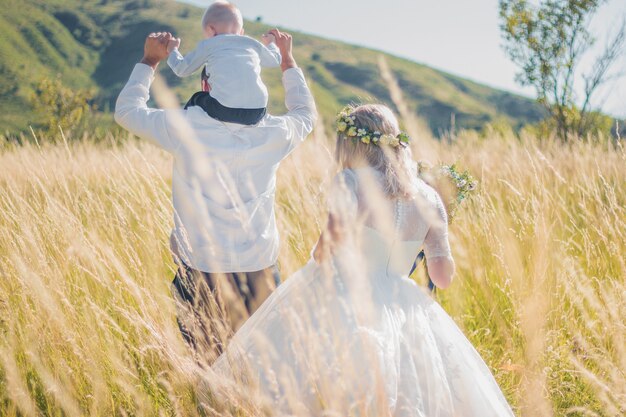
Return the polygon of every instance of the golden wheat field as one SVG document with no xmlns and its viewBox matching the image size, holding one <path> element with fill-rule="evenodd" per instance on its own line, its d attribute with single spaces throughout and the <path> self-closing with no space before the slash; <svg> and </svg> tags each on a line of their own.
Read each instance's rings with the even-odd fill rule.
<svg viewBox="0 0 626 417">
<path fill-rule="evenodd" d="M 246 387 L 228 386 L 220 398 L 204 392 L 214 381 L 192 358 L 179 333 L 170 286 L 175 270 L 167 244 L 173 217 L 170 196 L 171 161 L 169 155 L 151 145 L 131 138 L 111 138 L 110 143 L 87 140 L 49 144 L 33 141 L 21 146 L 6 146 L 0 150 L 0 386 L 0 416 L 77 415 L 257 415 L 269 412 L 246 396 Z M 465 131 L 452 140 L 436 141 L 423 132 L 404 104 L 398 88 L 382 60 L 380 68 L 403 122 L 414 138 L 414 156 L 434 162 L 458 163 L 480 179 L 479 191 L 460 210 L 449 232 L 458 270 L 452 287 L 435 295 L 489 365 L 517 416 L 621 416 L 626 412 L 626 152 L 620 142 L 600 139 L 563 143 L 495 131 L 482 135 Z M 325 221 L 326 191 L 335 171 L 332 141 L 321 122 L 312 135 L 280 168 L 277 196 L 277 214 L 282 241 L 279 261 L 283 280 L 305 263 Z M 424 277 L 418 273 L 414 278 L 424 285 Z"/>
<path fill-rule="evenodd" d="M 198 402 L 198 371 L 176 328 L 174 304 L 168 287 L 174 271 L 166 243 L 172 219 L 168 185 L 171 167 L 168 154 L 140 141 L 128 140 L 122 145 L 83 143 L 6 148 L 0 155 L 0 310 L 0 390 L 2 415 L 155 415 L 250 414 L 244 400 L 233 395 L 230 406 L 217 412 Z M 458 268 L 454 284 L 437 296 L 489 365 L 518 416 L 623 415 L 626 404 L 626 356 L 624 319 L 626 315 L 626 153 L 621 146 L 604 142 L 563 144 L 526 138 L 502 137 L 495 133 L 487 139 L 468 133 L 447 144 L 426 138 L 416 141 L 415 155 L 427 149 L 431 158 L 460 162 L 480 179 L 480 190 L 461 211 L 451 228 L 451 241 Z M 280 169 L 277 199 L 278 216 L 283 243 L 280 264 L 284 279 L 305 262 L 323 224 L 326 186 L 333 173 L 332 144 L 320 128 Z"/>
</svg>

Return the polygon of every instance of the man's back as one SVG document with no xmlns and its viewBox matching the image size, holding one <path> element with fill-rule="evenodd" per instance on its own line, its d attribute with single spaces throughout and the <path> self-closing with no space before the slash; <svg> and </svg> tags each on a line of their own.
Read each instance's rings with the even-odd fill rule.
<svg viewBox="0 0 626 417">
<path fill-rule="evenodd" d="M 150 67 L 138 63 L 118 99 L 115 116 L 117 122 L 132 132 L 156 143 L 173 154 L 174 164 L 172 185 L 175 226 L 172 235 L 173 249 L 183 262 L 193 268 L 207 272 L 257 271 L 274 264 L 277 258 L 279 241 L 274 212 L 276 173 L 280 162 L 312 131 L 316 116 L 313 100 L 301 71 L 297 68 L 286 69 L 283 74 L 287 114 L 279 117 L 267 116 L 253 127 L 220 122 L 211 118 L 199 107 L 191 107 L 187 110 L 167 110 L 147 109 L 146 103 L 153 72 Z"/>
</svg>

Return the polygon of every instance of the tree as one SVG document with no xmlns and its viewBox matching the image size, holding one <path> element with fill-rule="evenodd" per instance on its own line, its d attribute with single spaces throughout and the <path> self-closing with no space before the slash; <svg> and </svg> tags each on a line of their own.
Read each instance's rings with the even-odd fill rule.
<svg viewBox="0 0 626 417">
<path fill-rule="evenodd" d="M 59 77 L 52 79 L 46 78 L 42 79 L 29 99 L 30 102 L 36 112 L 42 117 L 41 124 L 47 131 L 47 133 L 51 135 L 58 131 L 59 127 L 67 132 L 75 128 L 79 127 L 88 113 L 96 108 L 88 103 L 94 98 L 94 91 L 90 89 L 72 89 L 63 85 Z"/>
<path fill-rule="evenodd" d="M 592 98 L 599 88 L 613 78 L 610 71 L 622 53 L 626 37 L 626 20 L 610 38 L 602 52 L 595 57 L 590 69 L 585 72 L 579 70 L 581 59 L 591 48 L 596 41 L 589 31 L 590 20 L 600 7 L 607 0 L 543 0 L 530 2 L 526 0 L 499 0 L 499 6 L 505 51 L 520 69 L 516 76 L 517 81 L 522 85 L 535 87 L 538 100 L 547 110 L 551 117 L 551 123 L 560 139 L 566 140 L 573 135 L 584 136 L 605 123 L 600 112 L 592 107 Z M 583 96 L 579 98 L 575 91 L 575 83 L 577 79 L 583 82 Z"/>
</svg>

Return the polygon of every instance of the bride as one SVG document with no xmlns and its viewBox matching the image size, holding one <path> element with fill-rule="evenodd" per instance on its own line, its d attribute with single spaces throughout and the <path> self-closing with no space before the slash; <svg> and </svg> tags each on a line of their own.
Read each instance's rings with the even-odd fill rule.
<svg viewBox="0 0 626 417">
<path fill-rule="evenodd" d="M 513 416 L 512 411 L 485 363 L 454 322 L 437 303 L 422 291 L 407 275 L 419 250 L 424 247 L 431 279 L 440 288 L 446 288 L 452 281 L 454 266 L 448 241 L 446 210 L 437 192 L 417 178 L 407 135 L 399 131 L 397 120 L 389 108 L 381 105 L 363 105 L 347 108 L 338 116 L 336 158 L 341 170 L 334 180 L 330 196 L 328 225 L 315 247 L 311 261 L 281 285 L 235 334 L 227 349 L 211 367 L 214 371 L 230 380 L 235 379 L 264 399 L 280 414 L 302 415 L 441 416 Z"/>
</svg>

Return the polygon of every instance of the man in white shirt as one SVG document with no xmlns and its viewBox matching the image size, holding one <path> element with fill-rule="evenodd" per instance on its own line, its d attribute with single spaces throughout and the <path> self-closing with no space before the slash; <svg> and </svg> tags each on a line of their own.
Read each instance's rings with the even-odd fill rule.
<svg viewBox="0 0 626 417">
<path fill-rule="evenodd" d="M 285 90 L 285 102 L 288 112 L 282 116 L 266 115 L 258 124 L 249 126 L 217 121 L 196 105 L 184 110 L 167 110 L 148 108 L 149 90 L 158 63 L 168 56 L 166 45 L 173 37 L 168 33 L 151 34 L 146 40 L 143 59 L 135 67 L 116 104 L 115 120 L 129 131 L 156 144 L 171 153 L 174 158 L 172 192 L 174 211 L 174 228 L 170 239 L 173 253 L 179 268 L 173 283 L 177 299 L 179 324 L 186 340 L 196 348 L 219 354 L 224 342 L 265 299 L 279 282 L 276 266 L 279 244 L 274 208 L 277 170 L 281 161 L 303 141 L 313 128 L 316 118 L 314 101 L 303 75 L 292 55 L 292 40 L 290 35 L 273 30 L 282 58 L 283 83 Z"/>
</svg>

